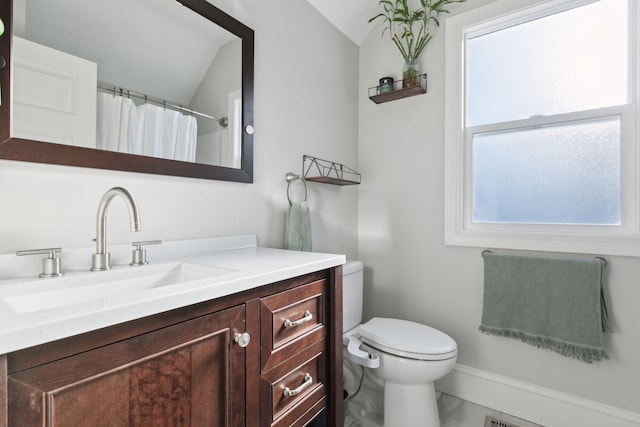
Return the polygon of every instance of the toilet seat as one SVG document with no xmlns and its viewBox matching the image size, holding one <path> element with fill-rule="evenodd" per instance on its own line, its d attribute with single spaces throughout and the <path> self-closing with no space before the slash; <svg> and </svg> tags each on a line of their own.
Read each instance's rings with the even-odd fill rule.
<svg viewBox="0 0 640 427">
<path fill-rule="evenodd" d="M 374 348 L 387 353 L 401 357 L 420 360 L 443 360 L 452 358 L 457 356 L 457 344 L 453 339 L 441 331 L 419 323 L 399 319 L 381 318 L 374 318 L 358 327 L 358 334 L 363 342 Z"/>
</svg>

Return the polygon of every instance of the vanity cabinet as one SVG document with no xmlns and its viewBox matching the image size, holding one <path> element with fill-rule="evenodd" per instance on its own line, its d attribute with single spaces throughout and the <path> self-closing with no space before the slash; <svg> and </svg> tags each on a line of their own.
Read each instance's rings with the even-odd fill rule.
<svg viewBox="0 0 640 427">
<path fill-rule="evenodd" d="M 244 425 L 244 351 L 238 346 L 231 345 L 233 330 L 244 330 L 245 306 L 238 306 L 167 327 L 23 371 L 9 376 L 9 426 L 159 426 L 237 426 Z"/>
<path fill-rule="evenodd" d="M 341 419 L 342 391 L 342 267 L 336 267 L 242 292 L 18 351 L 0 357 L 0 361 L 6 360 L 0 383 L 0 395 L 7 410 L 8 425 L 14 427 L 47 426 L 107 426 L 111 427 L 128 426 L 304 426 L 326 406 L 330 425 L 337 425 Z M 245 332 L 252 338 L 245 348 L 240 337 Z"/>
</svg>

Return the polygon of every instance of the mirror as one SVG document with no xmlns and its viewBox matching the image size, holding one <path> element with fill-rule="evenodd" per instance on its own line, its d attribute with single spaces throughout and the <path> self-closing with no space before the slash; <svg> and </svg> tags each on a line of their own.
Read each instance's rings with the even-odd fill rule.
<svg viewBox="0 0 640 427">
<path fill-rule="evenodd" d="M 11 65 L 2 69 L 0 116 L 0 158 L 118 170 L 245 182 L 253 182 L 253 31 L 204 0 L 14 0 L 0 10 L 9 30 L 0 39 L 0 51 Z"/>
</svg>

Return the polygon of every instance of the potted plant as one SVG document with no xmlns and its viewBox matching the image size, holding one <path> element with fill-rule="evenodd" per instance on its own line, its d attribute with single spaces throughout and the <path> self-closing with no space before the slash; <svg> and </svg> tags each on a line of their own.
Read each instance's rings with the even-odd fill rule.
<svg viewBox="0 0 640 427">
<path fill-rule="evenodd" d="M 388 31 L 392 41 L 400 51 L 405 61 L 403 72 L 403 88 L 418 85 L 419 66 L 417 62 L 418 58 L 431 39 L 433 31 L 440 25 L 438 18 L 441 13 L 448 13 L 445 7 L 452 3 L 464 2 L 466 0 L 420 0 L 420 6 L 414 10 L 409 7 L 408 0 L 378 0 L 384 11 L 368 20 L 369 23 L 381 18 L 385 24 L 382 35 Z"/>
</svg>

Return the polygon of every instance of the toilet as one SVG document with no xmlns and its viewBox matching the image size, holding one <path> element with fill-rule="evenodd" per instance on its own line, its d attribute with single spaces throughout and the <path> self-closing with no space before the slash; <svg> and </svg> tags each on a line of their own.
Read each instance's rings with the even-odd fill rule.
<svg viewBox="0 0 640 427">
<path fill-rule="evenodd" d="M 363 264 L 358 261 L 348 261 L 343 267 L 343 315 L 345 380 L 354 377 L 353 364 L 366 367 L 361 370 L 366 378 L 361 378 L 357 393 L 361 402 L 370 402 L 365 405 L 372 410 L 376 405 L 376 383 L 383 394 L 382 402 L 383 416 L 376 419 L 360 407 L 357 423 L 364 427 L 380 425 L 386 427 L 440 427 L 434 383 L 451 371 L 455 365 L 457 356 L 457 343 L 443 332 L 422 324 L 405 320 L 375 317 L 362 325 L 363 283 Z M 369 386 L 362 387 L 364 379 L 368 379 Z M 346 405 L 356 405 L 355 399 Z"/>
</svg>

